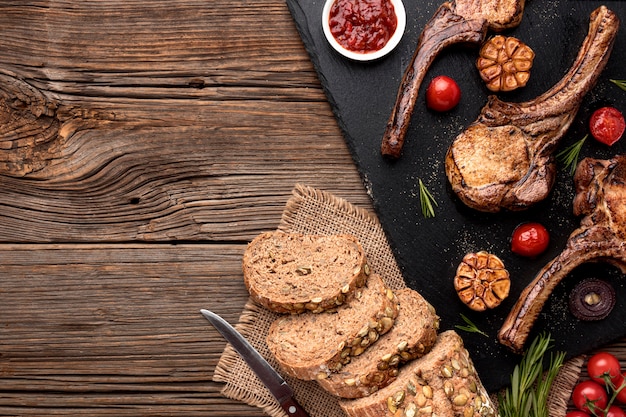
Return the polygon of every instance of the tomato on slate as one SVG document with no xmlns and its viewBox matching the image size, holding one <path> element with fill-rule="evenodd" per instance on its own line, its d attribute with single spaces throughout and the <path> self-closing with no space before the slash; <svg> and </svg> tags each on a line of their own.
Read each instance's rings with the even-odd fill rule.
<svg viewBox="0 0 626 417">
<path fill-rule="evenodd" d="M 565 417 L 591 417 L 590 414 L 587 413 L 579 410 L 575 410 L 567 413 Z"/>
<path fill-rule="evenodd" d="M 619 407 L 614 405 L 611 405 L 605 415 L 605 417 L 626 417 L 626 413 Z"/>
<path fill-rule="evenodd" d="M 433 110 L 443 112 L 448 111 L 455 107 L 459 103 L 461 96 L 461 91 L 455 80 L 447 76 L 442 75 L 434 78 L 430 83 L 426 91 L 426 103 L 429 108 Z"/>
<path fill-rule="evenodd" d="M 587 362 L 587 370 L 590 377 L 595 381 L 601 384 L 606 384 L 603 375 L 609 375 L 610 379 L 614 386 L 618 386 L 621 382 L 622 378 L 620 363 L 617 357 L 607 352 L 600 352 L 593 355 Z"/>
<path fill-rule="evenodd" d="M 617 109 L 613 107 L 602 107 L 594 112 L 591 117 L 589 123 L 590 132 L 595 139 L 609 146 L 612 145 L 620 139 L 626 128 L 626 122 L 621 112 Z"/>
<path fill-rule="evenodd" d="M 513 232 L 511 243 L 511 250 L 517 254 L 528 257 L 533 257 L 539 255 L 547 249 L 550 239 L 549 233 L 545 227 L 539 223 L 534 222 L 530 222 L 519 225 Z"/>
<path fill-rule="evenodd" d="M 594 409 L 601 410 L 605 408 L 608 402 L 608 394 L 603 386 L 591 380 L 586 380 L 577 384 L 574 389 L 572 395 L 572 400 L 577 409 L 587 412 L 591 412 L 588 405 L 593 403 Z"/>
</svg>

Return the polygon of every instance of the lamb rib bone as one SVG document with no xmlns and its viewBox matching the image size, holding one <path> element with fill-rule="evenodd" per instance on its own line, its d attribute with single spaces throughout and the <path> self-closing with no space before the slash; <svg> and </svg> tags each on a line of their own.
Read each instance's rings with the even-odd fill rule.
<svg viewBox="0 0 626 417">
<path fill-rule="evenodd" d="M 521 352 L 532 327 L 549 296 L 557 285 L 572 271 L 581 264 L 594 261 L 611 263 L 626 274 L 626 155 L 619 155 L 609 160 L 601 160 L 590 158 L 583 159 L 578 166 L 574 178 L 577 193 L 574 200 L 573 208 L 575 216 L 584 215 L 579 228 L 573 231 L 569 237 L 565 249 L 539 272 L 536 277 L 524 290 L 499 331 L 498 338 L 500 342 L 517 352 Z"/>
<path fill-rule="evenodd" d="M 421 84 L 428 69 L 441 50 L 453 44 L 462 43 L 480 44 L 484 39 L 489 28 L 498 31 L 518 26 L 522 18 L 525 0 L 458 0 L 454 2 L 444 2 L 438 9 L 426 25 L 419 38 L 417 47 L 405 72 L 401 82 L 394 107 L 387 123 L 380 150 L 385 157 L 399 158 Z"/>
<path fill-rule="evenodd" d="M 477 119 L 454 140 L 447 152 L 445 166 L 446 174 L 454 192 L 468 206 L 483 212 L 496 212 L 506 209 L 513 211 L 523 210 L 547 197 L 553 187 L 556 171 L 554 151 L 571 124 L 585 95 L 595 84 L 609 58 L 619 27 L 619 18 L 603 5 L 591 13 L 588 33 L 572 66 L 562 79 L 549 90 L 531 101 L 520 103 L 504 102 L 491 95 Z"/>
</svg>

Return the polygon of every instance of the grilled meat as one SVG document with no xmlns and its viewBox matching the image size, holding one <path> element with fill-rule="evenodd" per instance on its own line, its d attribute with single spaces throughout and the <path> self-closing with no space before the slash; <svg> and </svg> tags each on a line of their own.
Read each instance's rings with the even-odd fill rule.
<svg viewBox="0 0 626 417">
<path fill-rule="evenodd" d="M 498 337 L 501 343 L 516 351 L 521 352 L 534 322 L 552 291 L 570 272 L 583 263 L 594 261 L 601 261 L 613 264 L 626 274 L 626 155 L 620 155 L 610 160 L 600 160 L 589 158 L 583 159 L 577 168 L 574 179 L 577 193 L 575 197 L 573 210 L 575 215 L 584 215 L 580 227 L 571 234 L 563 252 L 543 268 L 532 282 L 526 287 L 501 328 Z"/>
<path fill-rule="evenodd" d="M 453 44 L 462 43 L 480 44 L 484 39 L 489 28 L 498 31 L 518 26 L 522 18 L 525 0 L 458 0 L 454 2 L 446 2 L 441 5 L 427 24 L 419 38 L 417 47 L 410 63 L 405 72 L 397 95 L 395 104 L 386 126 L 386 130 L 382 140 L 381 151 L 383 155 L 393 158 L 400 157 L 402 147 L 421 84 L 428 69 L 441 50 Z"/>
<path fill-rule="evenodd" d="M 604 6 L 592 11 L 588 33 L 573 65 L 561 80 L 548 91 L 531 101 L 520 103 L 506 103 L 492 95 L 476 120 L 454 140 L 447 153 L 445 165 L 446 173 L 453 190 L 466 205 L 480 211 L 497 212 L 503 209 L 522 210 L 544 199 L 550 192 L 554 183 L 556 168 L 554 150 L 574 119 L 584 95 L 591 89 L 608 61 L 619 27 L 619 18 Z"/>
</svg>

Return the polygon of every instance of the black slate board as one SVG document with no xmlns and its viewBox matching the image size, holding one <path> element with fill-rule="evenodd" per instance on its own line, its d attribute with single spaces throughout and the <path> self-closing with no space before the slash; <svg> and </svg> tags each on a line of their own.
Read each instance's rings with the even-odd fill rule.
<svg viewBox="0 0 626 417">
<path fill-rule="evenodd" d="M 580 223 L 572 214 L 573 186 L 571 175 L 563 169 L 559 170 L 557 182 L 549 198 L 530 210 L 519 213 L 485 214 L 474 211 L 462 205 L 453 194 L 446 180 L 443 163 L 446 150 L 457 134 L 476 118 L 489 93 L 480 79 L 474 65 L 478 47 L 452 47 L 440 55 L 431 67 L 422 86 L 401 159 L 392 163 L 380 156 L 380 141 L 404 71 L 414 51 L 418 36 L 439 5 L 437 1 L 404 0 L 407 16 L 407 29 L 400 45 L 387 57 L 374 63 L 358 63 L 347 60 L 332 50 L 323 37 L 321 25 L 322 0 L 286 0 L 305 46 L 317 71 L 322 84 L 408 285 L 422 293 L 436 308 L 441 318 L 442 331 L 462 324 L 460 313 L 467 315 L 489 338 L 459 330 L 487 389 L 493 391 L 508 385 L 511 371 L 520 358 L 498 343 L 496 335 L 519 294 L 541 268 L 563 249 L 568 236 Z M 566 351 L 569 358 L 626 335 L 626 292 L 624 276 L 615 268 L 604 264 L 582 265 L 560 284 L 543 310 L 528 341 L 541 331 L 549 331 L 555 340 L 554 349 Z M 522 23 L 518 28 L 504 33 L 517 37 L 532 47 L 536 56 L 529 84 L 523 89 L 499 97 L 508 101 L 523 101 L 535 98 L 558 82 L 572 64 L 587 32 L 590 12 L 604 3 L 626 23 L 626 2 L 612 1 L 528 0 Z M 481 313 L 472 312 L 457 299 L 452 282 L 457 265 L 465 253 L 486 250 L 496 254 L 504 261 L 513 278 L 510 297 L 494 311 Z M 626 93 L 611 83 L 608 79 L 626 79 L 626 27 L 622 27 L 608 65 L 596 86 L 586 97 L 570 130 L 560 143 L 560 150 L 587 134 L 587 121 L 593 110 L 604 105 L 614 105 L 626 113 Z M 613 284 L 617 292 L 617 305 L 609 317 L 601 322 L 583 323 L 573 317 L 567 308 L 567 297 L 575 282 L 589 276 L 605 278 Z M 546 253 L 531 261 L 511 253 L 509 240 L 514 228 L 523 221 L 540 221 L 551 231 L 551 245 Z M 441 73 L 453 77 L 461 86 L 463 97 L 457 109 L 445 114 L 431 112 L 425 107 L 423 91 L 430 80 Z M 586 141 L 580 156 L 607 158 L 626 151 L 626 137 L 611 148 L 591 140 Z M 424 219 L 420 209 L 418 179 L 422 179 L 437 201 L 436 218 Z"/>
</svg>

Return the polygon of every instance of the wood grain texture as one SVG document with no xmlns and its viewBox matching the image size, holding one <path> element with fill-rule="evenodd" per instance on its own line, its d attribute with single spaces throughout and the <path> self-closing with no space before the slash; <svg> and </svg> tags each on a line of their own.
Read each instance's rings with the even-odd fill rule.
<svg viewBox="0 0 626 417">
<path fill-rule="evenodd" d="M 222 396 L 210 377 L 226 343 L 199 313 L 199 308 L 211 308 L 235 324 L 248 296 L 243 284 L 240 261 L 246 243 L 258 233 L 275 228 L 296 182 L 328 190 L 368 209 L 371 204 L 283 0 L 236 1 L 67 1 L 5 1 L 0 3 L 0 303 L 0 416 L 262 416 L 263 412 Z"/>
<path fill-rule="evenodd" d="M 279 1 L 229 2 L 221 1 L 207 2 L 53 2 L 18 3 L 0 8 L 0 92 L 0 120 L 4 121 L 0 141 L 0 221 L 7 226 L 0 229 L 0 241 L 35 242 L 218 240 L 245 240 L 273 226 L 296 181 L 338 193 L 357 204 L 370 204 L 285 4 Z"/>
<path fill-rule="evenodd" d="M 225 343 L 221 337 L 198 312 L 200 308 L 212 309 L 235 324 L 247 298 L 241 275 L 242 245 L 193 244 L 171 245 L 110 244 L 74 245 L 0 245 L 0 262 L 2 266 L 0 354 L 0 415 L 201 415 L 256 415 L 252 411 L 221 398 L 218 385 L 209 381 Z M 223 407 L 225 414 L 213 413 Z"/>
</svg>

